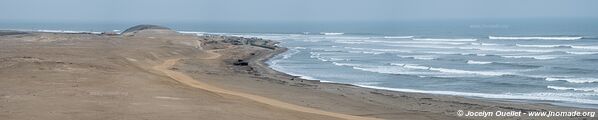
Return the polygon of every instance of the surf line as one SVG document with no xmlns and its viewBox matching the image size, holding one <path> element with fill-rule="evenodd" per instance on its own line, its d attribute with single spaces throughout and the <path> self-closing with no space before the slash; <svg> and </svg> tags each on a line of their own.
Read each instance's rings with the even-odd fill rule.
<svg viewBox="0 0 598 120">
<path fill-rule="evenodd" d="M 225 94 L 236 96 L 248 99 L 265 104 L 289 110 L 322 115 L 338 118 L 350 120 L 381 120 L 383 119 L 357 116 L 338 113 L 321 110 L 292 104 L 281 101 L 260 96 L 251 94 L 234 91 L 228 90 L 218 87 L 214 86 L 195 80 L 191 77 L 179 72 L 174 71 L 167 69 L 169 68 L 177 63 L 180 59 L 168 59 L 163 63 L 152 68 L 156 70 L 164 73 L 172 79 L 184 84 L 192 87 L 201 89 L 216 93 Z"/>
</svg>

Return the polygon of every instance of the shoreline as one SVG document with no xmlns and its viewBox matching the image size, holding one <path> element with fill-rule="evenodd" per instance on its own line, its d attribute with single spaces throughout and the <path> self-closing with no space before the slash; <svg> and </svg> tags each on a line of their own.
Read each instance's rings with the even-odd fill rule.
<svg viewBox="0 0 598 120">
<path fill-rule="evenodd" d="M 263 65 L 260 66 L 266 66 L 266 69 L 271 69 L 267 71 L 275 71 L 275 74 L 282 74 L 287 76 L 305 80 L 317 82 L 321 84 L 327 84 L 342 85 L 356 87 L 360 87 L 364 89 L 384 90 L 393 92 L 410 93 L 437 95 L 456 96 L 463 97 L 471 99 L 475 99 L 483 101 L 498 102 L 518 102 L 534 104 L 549 104 L 553 106 L 560 107 L 567 107 L 585 109 L 589 109 L 598 110 L 598 108 L 586 107 L 582 107 L 583 105 L 587 105 L 587 103 L 568 103 L 564 101 L 544 100 L 526 99 L 506 98 L 494 97 L 496 98 L 470 95 L 444 94 L 439 92 L 451 92 L 453 91 L 435 91 L 438 93 L 428 93 L 432 91 L 419 90 L 413 89 L 403 89 L 382 87 L 374 86 L 358 85 L 345 83 L 341 83 L 330 81 L 325 81 L 317 79 L 310 79 L 309 80 L 310 76 L 300 75 L 294 75 L 286 73 L 282 71 L 279 71 L 271 67 L 267 62 L 273 59 L 279 55 L 282 55 L 289 50 L 285 47 L 279 47 L 284 50 L 279 50 L 275 51 L 272 55 L 268 56 L 263 56 L 267 58 L 259 62 Z M 483 93 L 469 93 L 472 94 L 485 94 Z M 459 92 L 453 92 L 455 93 L 461 93 Z M 539 102 L 543 100 L 545 102 Z M 558 103 L 564 103 L 562 104 L 556 104 Z M 492 94 L 487 94 L 490 95 Z"/>
</svg>

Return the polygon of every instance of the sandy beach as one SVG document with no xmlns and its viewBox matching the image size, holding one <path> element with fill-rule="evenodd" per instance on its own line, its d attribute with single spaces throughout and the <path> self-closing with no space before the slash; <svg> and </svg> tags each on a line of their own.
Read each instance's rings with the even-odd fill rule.
<svg viewBox="0 0 598 120">
<path fill-rule="evenodd" d="M 565 107 L 545 104 L 444 95 L 398 92 L 365 88 L 352 85 L 329 83 L 303 79 L 276 71 L 268 67 L 264 62 L 276 55 L 286 51 L 286 48 L 276 46 L 277 42 L 258 38 L 246 38 L 227 36 L 197 36 L 193 34 L 181 34 L 164 27 L 145 25 L 132 28 L 119 35 L 81 33 L 77 34 L 30 32 L 0 31 L 0 85 L 0 119 L 7 120 L 159 120 L 167 119 L 188 120 L 202 119 L 215 120 L 328 120 L 332 119 L 371 120 L 385 119 L 392 120 L 450 120 L 475 119 L 596 119 L 585 117 L 510 117 L 495 116 L 483 117 L 474 117 L 458 116 L 459 110 L 468 111 L 598 111 L 593 109 Z"/>
</svg>

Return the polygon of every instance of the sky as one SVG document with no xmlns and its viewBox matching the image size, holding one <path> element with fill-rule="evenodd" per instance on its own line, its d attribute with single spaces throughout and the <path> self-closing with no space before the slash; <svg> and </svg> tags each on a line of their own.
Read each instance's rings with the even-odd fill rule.
<svg viewBox="0 0 598 120">
<path fill-rule="evenodd" d="M 598 18 L 598 0 L 3 0 L 0 4 L 0 22 L 23 21 L 78 22 L 170 22 L 219 21 L 250 21 L 267 22 L 304 21 L 386 21 L 417 20 L 466 19 L 517 19 L 540 18 Z"/>
</svg>

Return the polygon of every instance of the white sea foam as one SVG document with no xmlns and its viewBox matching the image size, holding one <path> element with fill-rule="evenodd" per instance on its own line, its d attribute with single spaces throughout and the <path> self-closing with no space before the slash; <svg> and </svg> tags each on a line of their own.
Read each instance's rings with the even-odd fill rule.
<svg viewBox="0 0 598 120">
<path fill-rule="evenodd" d="M 358 85 L 378 85 L 382 83 L 379 82 L 358 82 L 354 84 Z"/>
<path fill-rule="evenodd" d="M 497 46 L 501 44 L 487 43 L 477 42 L 468 43 L 471 45 L 486 46 Z"/>
<path fill-rule="evenodd" d="M 336 58 L 329 58 L 331 62 L 332 61 L 350 61 L 350 59 L 346 59 Z"/>
<path fill-rule="evenodd" d="M 571 46 L 572 48 L 581 49 L 598 49 L 598 46 Z"/>
<path fill-rule="evenodd" d="M 545 80 L 548 81 L 564 81 L 572 83 L 593 83 L 598 82 L 598 78 L 580 78 L 564 77 L 546 77 Z"/>
<path fill-rule="evenodd" d="M 567 51 L 566 53 L 570 54 L 579 55 L 585 55 L 598 54 L 598 52 L 579 52 Z"/>
<path fill-rule="evenodd" d="M 308 48 L 302 47 L 293 47 L 296 49 L 306 49 Z"/>
<path fill-rule="evenodd" d="M 363 44 L 366 42 L 360 41 L 334 41 L 337 43 L 352 44 Z"/>
<path fill-rule="evenodd" d="M 427 48 L 442 49 L 461 49 L 457 47 L 444 46 L 436 45 L 387 45 L 390 46 L 400 47 L 415 48 Z"/>
<path fill-rule="evenodd" d="M 569 37 L 565 36 L 561 37 L 513 37 L 497 36 L 489 36 L 489 39 L 500 40 L 576 40 L 584 38 L 582 37 Z"/>
<path fill-rule="evenodd" d="M 350 53 L 367 54 L 371 54 L 376 55 L 383 54 L 386 52 L 382 52 L 368 51 L 347 51 Z"/>
<path fill-rule="evenodd" d="M 405 66 L 407 64 L 395 63 L 389 63 L 390 65 L 397 66 Z"/>
<path fill-rule="evenodd" d="M 535 56 L 502 56 L 500 57 L 509 58 L 517 58 L 515 59 L 526 58 L 531 59 L 544 60 L 555 59 L 559 57 L 555 56 L 550 56 L 542 55 L 539 55 Z"/>
<path fill-rule="evenodd" d="M 511 74 L 511 73 L 502 72 L 488 71 L 471 71 L 454 69 L 440 68 L 431 67 L 418 65 L 416 64 L 397 64 L 395 63 L 390 65 L 398 66 L 400 65 L 401 67 L 411 69 L 427 70 L 432 71 L 436 71 L 441 73 L 454 74 L 471 74 L 489 76 L 497 76 Z"/>
<path fill-rule="evenodd" d="M 544 48 L 550 48 L 565 47 L 570 47 L 570 45 L 530 45 L 516 44 L 516 46 L 521 47 L 529 47 Z"/>
<path fill-rule="evenodd" d="M 345 33 L 333 32 L 322 32 L 319 34 L 326 35 L 342 35 Z"/>
<path fill-rule="evenodd" d="M 60 33 L 64 31 L 61 30 L 38 30 L 36 31 L 41 32 L 54 33 Z"/>
<path fill-rule="evenodd" d="M 363 66 L 356 66 L 352 67 L 353 69 L 370 72 L 386 74 L 402 74 L 415 75 L 419 75 L 421 78 L 422 76 L 423 75 L 435 75 L 440 73 L 427 72 L 425 71 L 416 71 L 405 68 L 401 66 L 365 66 L 361 65 Z"/>
<path fill-rule="evenodd" d="M 434 56 L 398 56 L 402 58 L 407 58 L 421 60 L 431 60 L 438 59 Z"/>
<path fill-rule="evenodd" d="M 372 41 L 367 41 L 370 42 L 384 43 L 397 44 L 438 44 L 455 45 L 465 45 L 470 43 L 458 42 L 442 41 L 384 41 L 370 40 Z M 393 45 L 388 45 L 391 46 Z"/>
<path fill-rule="evenodd" d="M 573 102 L 589 104 L 594 104 L 598 103 L 598 100 L 585 99 L 581 98 L 575 98 L 570 96 L 582 96 L 587 94 L 579 93 L 571 94 L 539 93 L 521 93 L 499 94 L 477 93 L 464 92 L 446 91 L 435 91 L 419 90 L 413 89 L 393 88 L 383 87 L 364 85 L 357 85 L 357 86 L 375 89 L 378 89 L 394 91 L 408 92 L 417 93 L 425 93 L 434 94 L 451 95 L 466 96 L 479 97 L 488 98 L 507 99 L 530 100 L 536 100 L 559 101 Z"/>
<path fill-rule="evenodd" d="M 494 62 L 477 61 L 471 60 L 469 60 L 468 59 L 467 64 L 490 64 Z"/>
<path fill-rule="evenodd" d="M 399 69 L 398 69 L 395 67 L 379 67 L 381 66 L 375 67 L 360 67 L 354 66 L 353 69 L 365 71 L 378 73 L 389 74 L 398 74 L 403 72 L 405 70 Z"/>
<path fill-rule="evenodd" d="M 461 70 L 455 69 L 437 68 L 430 68 L 430 70 L 443 72 L 446 73 L 464 74 L 473 74 L 489 76 L 497 76 L 511 74 L 509 73 L 502 72 L 486 71 L 473 71 Z"/>
<path fill-rule="evenodd" d="M 412 38 L 415 36 L 385 36 L 382 38 L 391 39 L 403 39 Z"/>
<path fill-rule="evenodd" d="M 526 52 L 539 53 L 543 53 L 554 52 L 557 50 L 553 50 L 535 49 L 515 49 L 501 48 L 483 47 L 479 47 L 475 46 L 477 47 L 459 47 L 456 49 L 470 50 L 474 50 L 491 51 L 508 52 Z"/>
<path fill-rule="evenodd" d="M 487 56 L 487 54 L 477 53 L 461 53 L 458 55 L 469 55 L 482 56 Z"/>
<path fill-rule="evenodd" d="M 348 67 L 362 66 L 361 64 L 356 64 L 346 63 L 332 62 L 334 65 L 339 66 L 350 66 Z"/>
<path fill-rule="evenodd" d="M 282 58 L 284 59 L 287 59 L 300 52 L 302 51 L 295 49 L 291 49 L 289 53 L 285 54 L 284 53 Z"/>
<path fill-rule="evenodd" d="M 374 51 L 389 52 L 402 52 L 409 53 L 414 52 L 410 50 L 398 49 L 370 49 Z"/>
<path fill-rule="evenodd" d="M 471 39 L 467 38 L 455 39 L 439 38 L 416 38 L 412 40 L 421 41 L 458 41 L 462 42 L 473 41 L 477 41 L 477 39 Z"/>
<path fill-rule="evenodd" d="M 431 68 L 431 67 L 416 65 L 418 64 L 406 64 L 401 67 L 412 69 L 418 69 L 427 70 Z"/>
<path fill-rule="evenodd" d="M 598 88 L 574 88 L 568 87 L 552 86 L 547 86 L 547 88 L 557 90 L 570 90 L 575 91 L 590 92 L 598 92 Z"/>
<path fill-rule="evenodd" d="M 310 52 L 310 58 L 315 58 L 319 60 L 324 62 L 328 62 L 330 60 L 327 60 L 320 56 L 321 54 L 317 52 Z"/>
</svg>

